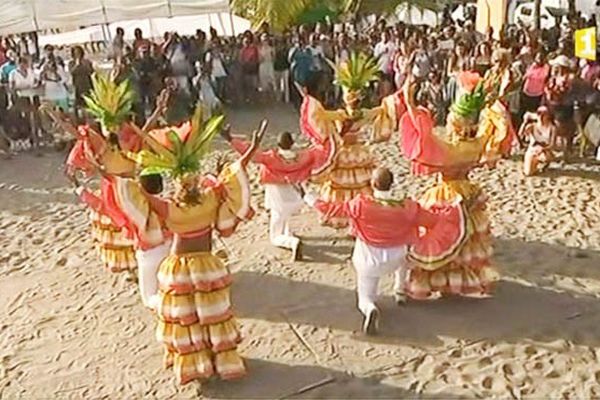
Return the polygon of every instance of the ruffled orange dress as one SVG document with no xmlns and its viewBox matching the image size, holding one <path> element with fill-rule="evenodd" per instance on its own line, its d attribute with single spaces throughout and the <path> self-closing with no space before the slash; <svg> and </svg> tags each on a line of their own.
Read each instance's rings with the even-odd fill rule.
<svg viewBox="0 0 600 400">
<path fill-rule="evenodd" d="M 300 123 L 302 132 L 310 139 L 314 146 L 326 146 L 333 149 L 333 155 L 312 179 L 320 185 L 320 200 L 329 203 L 339 204 L 348 201 L 361 194 L 371 194 L 372 190 L 370 183 L 371 175 L 376 166 L 376 160 L 366 144 L 367 140 L 387 140 L 396 129 L 396 115 L 403 113 L 398 108 L 404 103 L 399 100 L 400 94 L 395 94 L 385 99 L 378 108 L 359 110 L 355 116 L 351 116 L 346 110 L 328 111 L 315 97 L 305 96 L 301 109 L 301 118 Z M 337 228 L 344 228 L 349 226 L 348 217 L 324 217 L 321 223 Z"/>
<path fill-rule="evenodd" d="M 233 379 L 245 375 L 245 364 L 236 349 L 242 338 L 234 316 L 230 295 L 232 276 L 224 262 L 209 251 L 183 254 L 171 254 L 161 264 L 158 274 L 159 290 L 157 339 L 165 345 L 165 364 L 167 368 L 172 367 L 180 384 L 185 384 L 197 379 L 207 379 L 216 374 L 223 379 Z M 143 195 L 138 186 L 129 185 L 121 189 L 130 191 L 121 195 L 130 213 L 135 214 L 136 207 L 142 214 L 148 211 L 148 201 L 175 237 L 194 238 L 211 237 L 214 229 L 223 237 L 233 234 L 239 222 L 251 218 L 253 211 L 250 205 L 250 188 L 245 169 L 237 162 L 226 169 L 212 184 L 206 184 L 199 205 L 184 205 Z M 139 193 L 133 192 L 136 186 Z"/>
<path fill-rule="evenodd" d="M 446 225 L 452 231 L 438 235 L 437 239 L 429 238 L 428 244 L 437 241 L 439 246 L 414 246 L 409 249 L 409 259 L 412 265 L 409 273 L 406 291 L 413 299 L 427 299 L 436 293 L 462 295 L 484 295 L 490 293 L 499 276 L 491 264 L 491 257 L 493 252 L 490 225 L 486 210 L 486 197 L 478 186 L 468 180 L 468 172 L 481 163 L 497 160 L 507 147 L 505 142 L 512 139 L 508 129 L 490 129 L 490 123 L 480 123 L 478 133 L 475 138 L 468 139 L 436 134 L 433 129 L 434 123 L 429 111 L 420 107 L 411 113 L 407 113 L 401 118 L 400 125 L 402 136 L 401 148 L 404 154 L 411 162 L 412 172 L 417 175 L 438 174 L 438 182 L 418 200 L 424 208 L 434 213 L 447 211 L 449 207 L 462 208 L 464 217 L 456 226 Z M 449 239 L 455 243 L 446 243 Z"/>
<path fill-rule="evenodd" d="M 103 265 L 112 272 L 119 272 L 137 269 L 137 264 L 135 259 L 134 242 L 131 234 L 125 227 L 126 217 L 115 201 L 115 183 L 112 177 L 102 177 L 100 183 L 100 189 L 94 193 L 86 192 L 82 199 L 90 208 L 91 233 L 98 250 Z M 119 152 L 108 149 L 104 140 L 99 140 L 99 134 L 95 133 L 87 126 L 81 126 L 77 129 L 81 135 L 67 158 L 67 168 L 74 170 L 80 170 L 89 175 L 94 172 L 93 166 L 87 159 L 88 153 L 95 154 L 98 158 L 97 162 L 104 167 L 108 174 L 119 174 L 132 172 L 135 168 L 135 164 L 123 157 Z M 134 146 L 129 135 L 124 135 L 129 139 L 128 147 Z"/>
</svg>

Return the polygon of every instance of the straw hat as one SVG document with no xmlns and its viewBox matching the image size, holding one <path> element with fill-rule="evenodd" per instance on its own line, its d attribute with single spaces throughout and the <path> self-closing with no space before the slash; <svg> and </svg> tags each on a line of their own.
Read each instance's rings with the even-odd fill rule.
<svg viewBox="0 0 600 400">
<path fill-rule="evenodd" d="M 572 63 L 570 59 L 566 56 L 564 55 L 560 55 L 555 58 L 548 63 L 553 67 L 556 66 L 567 68 L 572 68 Z"/>
</svg>

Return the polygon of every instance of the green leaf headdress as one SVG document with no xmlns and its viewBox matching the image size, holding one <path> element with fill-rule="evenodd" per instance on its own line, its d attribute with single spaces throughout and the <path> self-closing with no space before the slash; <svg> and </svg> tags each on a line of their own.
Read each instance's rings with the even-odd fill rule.
<svg viewBox="0 0 600 400">
<path fill-rule="evenodd" d="M 116 83 L 110 75 L 95 73 L 92 78 L 93 88 L 90 94 L 84 97 L 84 100 L 88 111 L 102 126 L 107 132 L 116 132 L 131 114 L 135 98 L 135 94 L 128 79 L 120 83 Z"/>
<path fill-rule="evenodd" d="M 172 127 L 151 131 L 143 137 L 150 150 L 143 150 L 137 153 L 130 153 L 129 157 L 142 167 L 141 175 L 160 174 L 166 174 L 177 179 L 189 174 L 193 174 L 199 172 L 201 159 L 208 153 L 212 140 L 219 132 L 224 120 L 224 115 L 214 116 L 204 122 L 201 107 L 198 107 L 191 121 L 179 127 Z"/>
<path fill-rule="evenodd" d="M 343 87 L 348 91 L 353 91 L 358 92 L 364 89 L 372 82 L 378 80 L 378 67 L 375 59 L 366 55 L 363 53 L 353 53 L 348 61 L 335 68 L 336 72 L 335 83 Z"/>
<path fill-rule="evenodd" d="M 451 107 L 451 112 L 466 119 L 475 121 L 478 119 L 479 115 L 485 104 L 486 100 L 486 93 L 485 93 L 483 81 L 480 81 L 472 92 L 463 94 Z"/>
</svg>

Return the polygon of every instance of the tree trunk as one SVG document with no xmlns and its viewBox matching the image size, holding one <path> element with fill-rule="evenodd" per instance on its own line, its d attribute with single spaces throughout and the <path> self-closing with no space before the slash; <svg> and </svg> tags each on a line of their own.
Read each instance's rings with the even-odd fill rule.
<svg viewBox="0 0 600 400">
<path fill-rule="evenodd" d="M 534 5 L 534 27 L 537 32 L 541 29 L 541 0 L 535 0 Z"/>
</svg>

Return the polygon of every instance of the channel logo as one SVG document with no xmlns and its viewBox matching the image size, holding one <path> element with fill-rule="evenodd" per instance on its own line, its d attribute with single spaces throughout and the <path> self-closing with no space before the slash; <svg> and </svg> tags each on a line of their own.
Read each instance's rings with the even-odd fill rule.
<svg viewBox="0 0 600 400">
<path fill-rule="evenodd" d="M 576 57 L 593 61 L 596 61 L 597 45 L 597 32 L 596 27 L 592 27 L 575 31 L 575 53 Z"/>
</svg>

